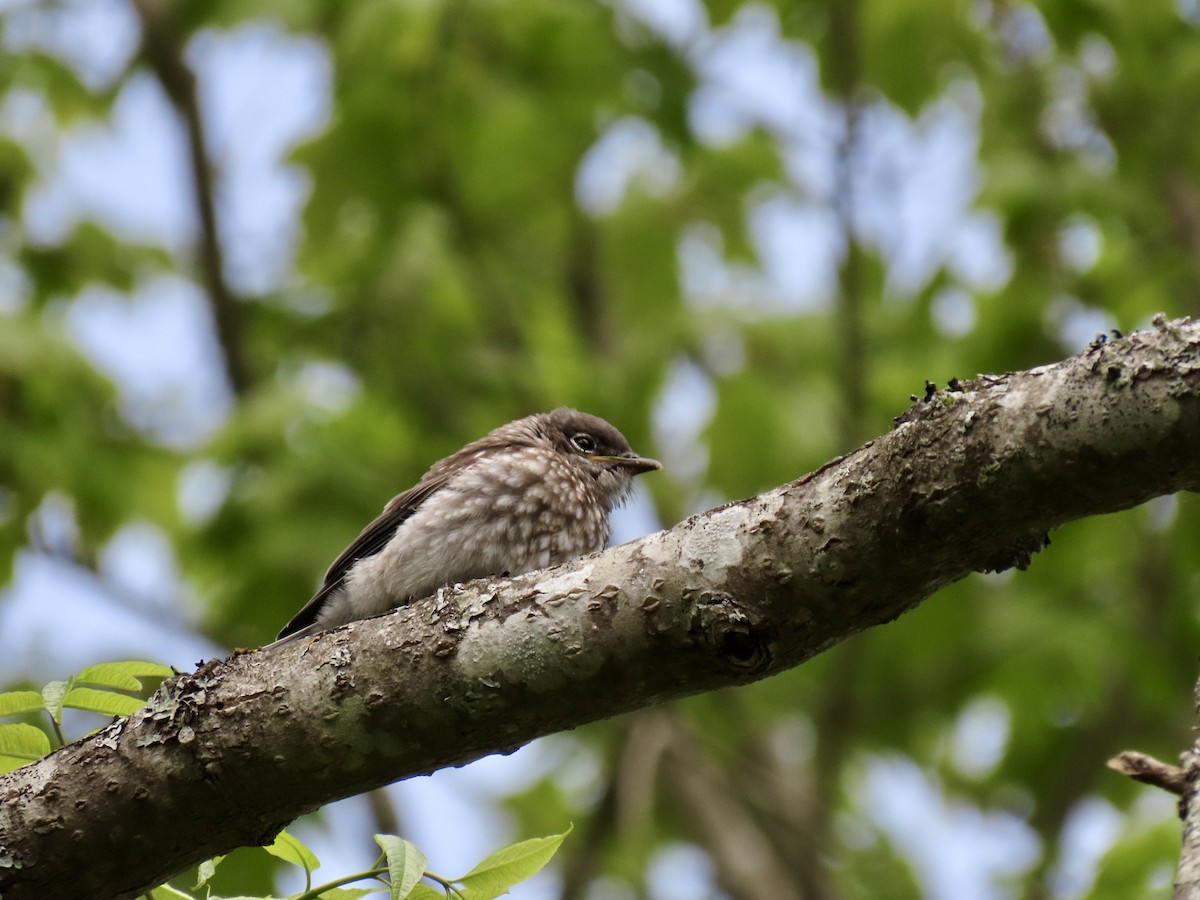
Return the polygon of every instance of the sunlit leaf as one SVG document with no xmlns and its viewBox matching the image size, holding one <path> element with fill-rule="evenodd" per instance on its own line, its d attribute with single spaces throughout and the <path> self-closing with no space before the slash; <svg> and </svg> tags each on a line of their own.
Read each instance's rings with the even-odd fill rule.
<svg viewBox="0 0 1200 900">
<path fill-rule="evenodd" d="M 374 839 L 384 851 L 389 874 L 391 900 L 403 900 L 409 896 L 412 889 L 420 880 L 425 870 L 427 862 L 426 854 L 410 842 L 393 835 L 377 834 Z"/>
<path fill-rule="evenodd" d="M 320 866 L 320 862 L 315 855 L 302 841 L 285 831 L 281 831 L 272 844 L 268 845 L 263 848 L 272 855 L 291 864 L 304 868 L 307 872 L 311 872 Z"/>
<path fill-rule="evenodd" d="M 171 668 L 156 663 L 136 660 L 94 664 L 83 669 L 74 678 L 77 683 L 118 689 L 128 691 L 138 691 L 142 689 L 141 679 L 169 677 L 172 673 Z"/>
<path fill-rule="evenodd" d="M 41 711 L 46 705 L 42 694 L 38 692 L 25 690 L 0 693 L 0 716 L 15 715 L 20 713 Z"/>
<path fill-rule="evenodd" d="M 488 855 L 467 874 L 458 880 L 471 900 L 489 900 L 504 893 L 514 885 L 531 877 L 543 868 L 551 859 L 571 830 L 570 828 L 564 833 L 518 842 Z"/>
<path fill-rule="evenodd" d="M 49 739 L 45 733 L 36 727 L 25 723 L 0 723 L 0 769 L 8 771 L 30 762 L 38 760 L 50 753 L 51 747 Z"/>
<path fill-rule="evenodd" d="M 87 687 L 76 687 L 71 689 L 63 701 L 63 706 L 67 707 L 95 712 L 107 715 L 120 716 L 127 715 L 145 706 L 143 701 L 126 695 Z"/>
<path fill-rule="evenodd" d="M 48 683 L 44 686 L 41 693 L 43 698 L 45 708 L 50 714 L 55 722 L 61 724 L 62 711 L 65 698 L 70 686 L 69 682 L 56 680 Z"/>
<path fill-rule="evenodd" d="M 224 858 L 224 855 L 219 855 L 200 863 L 197 868 L 197 880 L 192 890 L 196 890 L 203 886 L 213 877 L 218 866 Z"/>
</svg>

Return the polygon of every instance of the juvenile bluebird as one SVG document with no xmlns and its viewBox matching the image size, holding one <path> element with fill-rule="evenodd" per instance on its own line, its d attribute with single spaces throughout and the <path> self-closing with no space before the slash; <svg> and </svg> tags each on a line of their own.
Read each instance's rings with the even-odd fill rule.
<svg viewBox="0 0 1200 900">
<path fill-rule="evenodd" d="M 434 593 L 441 586 L 493 575 L 513 576 L 564 562 L 604 548 L 611 533 L 609 513 L 629 496 L 635 475 L 662 468 L 659 462 L 636 455 L 621 432 L 602 419 L 573 409 L 561 408 L 509 422 L 433 465 L 415 486 L 395 496 L 330 566 L 321 588 L 281 631 L 277 643 L 303 637 L 355 620 L 370 617 Z"/>
</svg>

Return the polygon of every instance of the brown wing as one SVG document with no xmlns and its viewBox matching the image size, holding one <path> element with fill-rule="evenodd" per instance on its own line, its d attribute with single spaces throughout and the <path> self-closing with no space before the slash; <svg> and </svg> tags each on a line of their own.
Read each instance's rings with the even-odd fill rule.
<svg viewBox="0 0 1200 900">
<path fill-rule="evenodd" d="M 480 456 L 496 448 L 496 443 L 489 435 L 435 464 L 415 486 L 391 499 L 378 517 L 368 524 L 356 538 L 334 561 L 326 572 L 322 586 L 308 602 L 284 627 L 278 635 L 278 640 L 308 629 L 308 633 L 319 629 L 312 628 L 329 595 L 340 587 L 349 571 L 358 560 L 377 554 L 386 546 L 400 526 L 434 493 L 445 485 L 452 475 L 471 464 Z"/>
<path fill-rule="evenodd" d="M 380 515 L 365 527 L 355 539 L 334 561 L 326 572 L 322 586 L 310 600 L 282 629 L 277 638 L 283 638 L 314 624 L 329 594 L 340 587 L 349 571 L 358 560 L 375 555 L 383 549 L 403 522 L 407 520 L 428 497 L 445 484 L 451 473 L 447 471 L 435 473 L 431 471 L 420 483 L 390 500 Z"/>
</svg>

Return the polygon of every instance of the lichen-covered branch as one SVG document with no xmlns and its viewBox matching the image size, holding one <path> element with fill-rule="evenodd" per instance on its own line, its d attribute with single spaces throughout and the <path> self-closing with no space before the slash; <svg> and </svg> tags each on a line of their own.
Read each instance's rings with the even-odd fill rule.
<svg viewBox="0 0 1200 900">
<path fill-rule="evenodd" d="M 170 680 L 145 709 L 0 780 L 0 894 L 7 900 L 50 896 L 129 897 L 192 863 L 240 845 L 268 841 L 284 823 L 327 802 L 402 778 L 519 747 L 534 738 L 676 697 L 753 681 L 803 662 L 856 632 L 892 620 L 940 588 L 974 571 L 1026 566 L 1051 529 L 1073 519 L 1127 508 L 1152 497 L 1200 485 L 1200 323 L 1159 321 L 1153 330 L 1102 344 L 1061 363 L 1019 373 L 981 377 L 917 403 L 890 433 L 792 483 L 687 520 L 672 529 L 553 570 L 457 587 L 401 610 L 283 647 L 239 654 Z"/>
</svg>

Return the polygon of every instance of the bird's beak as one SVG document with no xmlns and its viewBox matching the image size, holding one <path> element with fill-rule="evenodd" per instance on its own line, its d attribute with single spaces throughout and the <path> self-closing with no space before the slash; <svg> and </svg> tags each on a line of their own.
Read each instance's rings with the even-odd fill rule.
<svg viewBox="0 0 1200 900">
<path fill-rule="evenodd" d="M 588 458 L 597 462 L 606 463 L 624 468 L 630 469 L 634 475 L 662 469 L 662 464 L 656 460 L 632 454 L 628 456 L 593 455 Z"/>
</svg>

